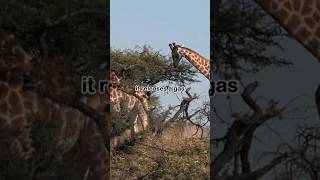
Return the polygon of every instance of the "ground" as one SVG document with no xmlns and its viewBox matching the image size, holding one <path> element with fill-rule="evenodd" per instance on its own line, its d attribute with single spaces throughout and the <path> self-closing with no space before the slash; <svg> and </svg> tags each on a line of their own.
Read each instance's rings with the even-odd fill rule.
<svg viewBox="0 0 320 180">
<path fill-rule="evenodd" d="M 209 165 L 210 151 L 209 147 L 210 143 L 209 138 L 209 128 L 205 129 L 203 138 L 199 138 L 200 130 L 197 135 L 199 137 L 192 136 L 196 129 L 190 125 L 182 127 L 179 125 L 164 131 L 161 137 L 156 137 L 150 133 L 146 133 L 134 144 L 125 146 L 114 152 L 112 159 L 112 179 L 184 179 L 182 180 L 191 179 L 209 179 Z"/>
</svg>

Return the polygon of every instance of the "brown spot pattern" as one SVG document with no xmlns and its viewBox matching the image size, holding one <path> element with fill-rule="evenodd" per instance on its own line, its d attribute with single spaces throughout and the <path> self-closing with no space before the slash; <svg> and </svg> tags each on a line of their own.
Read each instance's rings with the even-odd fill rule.
<svg viewBox="0 0 320 180">
<path fill-rule="evenodd" d="M 320 48 L 320 44 L 319 41 L 318 41 L 314 39 L 309 43 L 311 44 L 309 44 L 312 50 L 316 51 Z"/>
<path fill-rule="evenodd" d="M 32 111 L 33 109 L 33 104 L 34 106 L 33 100 L 34 102 L 34 98 L 32 94 L 33 93 L 28 92 L 24 92 L 23 94 L 22 92 L 22 97 L 24 106 L 26 110 Z"/>
<path fill-rule="evenodd" d="M 315 11 L 312 17 L 314 20 L 314 21 L 319 23 L 320 19 L 320 17 L 319 12 Z"/>
<path fill-rule="evenodd" d="M 299 16 L 295 14 L 293 15 L 292 15 L 288 23 L 288 26 L 292 29 L 297 29 L 300 24 Z"/>
<path fill-rule="evenodd" d="M 305 1 L 303 4 L 302 11 L 302 15 L 307 15 L 311 13 L 312 13 L 313 5 L 314 5 L 314 1 L 312 0 L 308 0 L 310 1 Z"/>
<path fill-rule="evenodd" d="M 286 9 L 290 11 L 292 8 L 290 1 L 286 1 L 283 5 Z"/>
<path fill-rule="evenodd" d="M 277 11 L 279 7 L 279 6 L 278 2 L 272 2 L 271 6 L 272 10 Z"/>
<path fill-rule="evenodd" d="M 3 83 L 0 83 L 0 100 L 4 99 L 7 95 L 9 91 L 9 89 L 7 85 Z"/>
<path fill-rule="evenodd" d="M 307 39 L 311 34 L 311 33 L 307 28 L 303 27 L 298 31 L 297 36 L 303 39 Z"/>
<path fill-rule="evenodd" d="M 319 26 L 315 32 L 316 37 L 320 38 L 320 28 Z"/>
<path fill-rule="evenodd" d="M 279 19 L 284 20 L 288 18 L 288 14 L 287 11 L 286 11 L 282 9 L 283 10 L 277 11 L 276 15 L 277 15 Z"/>
<path fill-rule="evenodd" d="M 302 0 L 295 0 L 293 1 L 292 1 L 294 9 L 295 9 L 295 11 L 299 12 L 300 11 L 301 1 Z"/>
<path fill-rule="evenodd" d="M 0 103 L 0 114 L 6 116 L 10 115 L 9 114 L 9 108 L 7 102 L 3 101 L 1 102 Z"/>
<path fill-rule="evenodd" d="M 304 19 L 306 26 L 307 24 L 308 28 L 313 29 L 315 27 L 315 23 L 314 19 L 311 18 L 311 17 L 307 17 Z"/>
<path fill-rule="evenodd" d="M 18 129 L 19 130 L 23 130 L 24 125 L 23 127 L 24 123 L 25 125 L 25 120 L 22 116 L 18 116 L 20 117 L 15 118 L 10 122 L 12 122 L 12 126 Z"/>
<path fill-rule="evenodd" d="M 23 107 L 20 99 L 17 93 L 18 92 L 12 91 L 11 91 L 9 95 L 8 102 L 10 106 L 9 113 L 10 113 L 10 117 L 12 117 L 20 114 L 23 113 Z"/>
</svg>

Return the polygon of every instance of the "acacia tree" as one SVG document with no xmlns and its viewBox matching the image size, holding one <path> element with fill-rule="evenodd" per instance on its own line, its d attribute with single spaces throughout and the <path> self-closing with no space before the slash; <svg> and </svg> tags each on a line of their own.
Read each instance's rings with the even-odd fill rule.
<svg viewBox="0 0 320 180">
<path fill-rule="evenodd" d="M 314 180 L 318 180 L 320 177 L 320 162 L 319 164 L 320 155 L 319 157 L 320 152 L 319 148 L 320 148 L 320 126 L 309 126 L 301 127 L 301 126 L 297 128 L 295 139 L 295 145 L 291 145 L 287 143 L 280 144 L 279 151 L 272 154 L 282 155 L 283 154 L 280 150 L 286 152 L 287 159 L 286 157 L 283 163 L 283 168 L 277 171 L 276 169 L 275 178 L 286 179 L 301 179 L 305 178 Z"/>
<path fill-rule="evenodd" d="M 149 110 L 148 112 L 150 129 L 153 134 L 146 133 L 136 137 L 137 141 L 129 141 L 115 151 L 118 155 L 127 150 L 128 145 L 136 145 L 131 150 L 135 153 L 129 153 L 122 156 L 126 161 L 123 165 L 116 155 L 113 164 L 115 170 L 112 175 L 123 178 L 153 179 L 179 176 L 182 180 L 190 176 L 195 178 L 204 177 L 208 177 L 207 166 L 203 168 L 207 163 L 207 159 L 196 168 L 192 164 L 199 164 L 199 160 L 194 161 L 197 157 L 181 154 L 180 148 L 172 147 L 164 139 L 173 132 L 175 133 L 179 132 L 178 136 L 172 139 L 181 142 L 185 138 L 180 137 L 181 132 L 185 133 L 185 127 L 190 128 L 186 124 L 191 124 L 197 128 L 191 130 L 197 129 L 193 137 L 205 134 L 203 126 L 208 122 L 203 122 L 199 123 L 197 120 L 202 118 L 207 121 L 208 105 L 203 108 L 201 107 L 191 112 L 190 104 L 194 103 L 198 96 L 190 93 L 188 88 L 186 94 L 176 106 L 167 108 L 162 107 L 157 96 L 151 92 L 149 103 Z M 168 56 L 164 55 L 148 46 L 144 46 L 131 49 L 117 50 L 119 49 L 111 49 L 111 70 L 124 79 L 122 85 L 130 84 L 147 86 L 148 85 L 158 85 L 158 83 L 167 83 L 170 87 L 171 83 L 188 84 L 196 81 L 195 76 L 196 72 L 190 64 L 184 63 L 177 70 L 173 70 L 172 61 Z M 122 115 L 121 111 L 113 114 L 115 117 L 114 130 L 125 131 L 125 122 L 129 123 L 130 120 L 127 115 L 120 117 Z M 198 153 L 200 146 L 195 151 L 192 147 L 188 146 L 189 153 L 197 152 L 198 155 L 207 154 L 201 157 L 209 157 L 207 147 L 204 152 Z M 132 165 L 134 164 L 147 165 L 146 171 L 141 175 L 138 168 Z M 135 155 L 135 163 L 127 163 L 127 160 L 131 162 L 131 155 Z M 188 163 L 184 166 L 180 166 L 181 161 L 185 162 L 189 160 L 193 163 Z M 130 89 L 126 93 L 134 93 L 134 85 Z M 174 159 L 176 154 L 178 154 L 179 160 Z M 149 155 L 148 151 L 157 151 Z M 142 164 L 139 156 L 143 156 Z M 118 138 L 123 140 L 125 135 Z M 170 158 L 174 163 L 168 162 Z M 123 128 L 119 128 L 121 122 Z M 134 173 L 129 169 L 135 169 Z M 183 153 L 186 150 L 181 148 Z M 139 155 L 142 149 L 143 154 Z M 143 150 L 146 146 L 148 150 Z M 138 153 L 134 150 L 138 148 Z"/>
<path fill-rule="evenodd" d="M 252 167 L 252 162 L 249 158 L 254 148 L 252 142 L 256 135 L 256 130 L 264 124 L 276 118 L 283 118 L 289 108 L 289 104 L 285 106 L 279 106 L 279 101 L 271 99 L 267 101 L 267 105 L 263 106 L 253 97 L 253 93 L 258 86 L 258 82 L 249 83 L 245 83 L 247 75 L 253 75 L 267 67 L 290 67 L 292 63 L 276 56 L 267 56 L 266 51 L 271 47 L 283 50 L 276 38 L 281 37 L 287 37 L 287 33 L 283 31 L 280 26 L 275 23 L 258 8 L 254 1 L 232 0 L 220 0 L 218 19 L 218 23 L 211 33 L 217 47 L 212 52 L 216 66 L 212 67 L 216 70 L 215 75 L 222 79 L 236 79 L 240 81 L 243 88 L 241 96 L 244 103 L 250 107 L 250 112 L 243 113 L 239 112 L 232 115 L 232 119 L 228 121 L 228 126 L 226 134 L 221 137 L 214 137 L 211 142 L 222 148 L 220 152 L 216 152 L 211 163 L 211 179 L 258 179 L 264 176 L 274 168 L 285 164 L 286 170 L 281 175 L 291 180 L 295 173 L 300 174 L 307 174 L 313 179 L 318 178 L 319 166 L 313 162 L 318 157 L 309 152 L 311 148 L 310 141 L 318 141 L 315 136 L 310 137 L 309 133 L 300 133 L 301 137 L 309 136 L 303 142 L 303 148 L 300 144 L 290 145 L 286 144 L 279 147 L 277 152 L 269 153 L 269 161 L 265 164 L 257 168 Z M 211 110 L 217 119 L 222 119 L 212 106 Z M 227 100 L 231 105 L 233 102 L 231 96 L 227 96 Z M 318 95 L 316 91 L 316 102 L 318 102 Z M 212 151 L 216 151 L 215 147 Z"/>
<path fill-rule="evenodd" d="M 130 81 L 135 84 L 154 85 L 158 83 L 168 81 L 180 83 L 187 83 L 196 82 L 195 76 L 197 72 L 191 68 L 192 66 L 186 63 L 181 64 L 181 66 L 177 69 L 173 70 L 171 63 L 172 62 L 166 55 L 162 55 L 159 51 L 153 49 L 149 46 L 145 45 L 141 47 L 137 46 L 135 48 L 122 50 L 116 49 L 111 50 L 111 71 L 115 71 L 122 75 L 122 77 Z"/>
<path fill-rule="evenodd" d="M 147 86 L 151 86 L 156 85 L 159 83 L 168 83 L 168 85 L 174 83 L 178 83 L 186 85 L 196 81 L 195 76 L 196 72 L 190 64 L 184 63 L 177 70 L 173 70 L 172 67 L 171 61 L 168 57 L 153 49 L 149 46 L 146 45 L 142 47 L 137 46 L 132 49 L 118 50 L 120 49 L 111 49 L 111 71 L 113 71 L 120 75 L 123 80 L 122 86 L 128 86 L 125 92 L 133 95 L 135 92 L 134 85 Z M 152 124 L 152 130 L 160 132 L 161 121 L 167 119 L 174 109 L 175 108 L 170 108 L 167 110 L 160 109 L 159 98 L 153 95 L 154 91 L 149 93 L 149 99 L 150 109 L 148 113 Z M 161 127 L 161 132 L 163 129 Z"/>
<path fill-rule="evenodd" d="M 108 60 L 108 51 L 109 45 L 107 41 L 100 39 L 108 39 L 108 26 L 107 1 L 88 1 L 84 0 L 78 1 L 73 0 L 63 1 L 47 1 L 43 0 L 37 1 L 20 1 L 16 0 L 8 1 L 1 0 L 0 15 L 0 33 L 7 34 L 13 34 L 19 45 L 26 49 L 33 49 L 40 52 L 40 56 L 33 72 L 32 76 L 27 76 L 17 77 L 24 80 L 25 84 L 37 82 L 45 82 L 40 86 L 45 88 L 43 90 L 36 87 L 28 87 L 30 91 L 41 94 L 41 96 L 45 96 L 54 102 L 78 109 L 80 111 L 96 123 L 102 129 L 101 133 L 104 139 L 104 145 L 108 154 L 109 139 L 108 135 L 106 115 L 98 113 L 86 104 L 79 102 L 78 93 L 72 93 L 80 91 L 78 87 L 79 81 L 73 85 L 73 77 L 68 76 L 62 78 L 59 82 L 67 84 L 71 90 L 64 97 L 60 97 L 53 95 L 59 89 L 51 89 L 47 86 L 51 82 L 44 81 L 55 77 L 74 74 L 76 78 L 80 75 L 90 75 L 100 79 L 108 78 L 107 68 L 109 67 Z M 42 179 L 55 178 L 70 173 L 69 168 L 67 164 L 80 159 L 74 154 L 69 151 L 63 154 L 58 150 L 59 148 L 56 141 L 58 137 L 57 132 L 61 132 L 57 122 L 51 124 L 47 122 L 47 119 L 35 119 L 38 117 L 30 117 L 29 121 L 36 122 L 28 127 L 32 136 L 33 156 L 27 160 L 13 159 L 7 154 L 9 150 L 7 141 L 16 136 L 3 130 L 1 136 L 1 158 L 0 173 L 2 178 L 7 179 Z M 64 64 L 58 68 L 50 65 L 55 64 L 59 60 Z M 84 179 L 92 176 L 87 168 Z M 81 152 L 80 148 L 76 146 L 72 146 L 72 150 Z M 108 159 L 105 160 L 108 168 Z M 58 74 L 62 72 L 69 72 L 64 74 Z M 6 57 L 0 57 L 2 61 Z M 73 155 L 73 161 L 69 159 Z M 73 154 L 68 157 L 68 153 Z M 77 139 L 71 139 L 70 142 Z"/>
<path fill-rule="evenodd" d="M 217 71 L 215 71 L 220 78 L 227 79 L 232 79 L 234 78 L 240 80 L 249 74 L 254 74 L 267 67 L 279 67 L 292 65 L 292 63 L 282 58 L 275 56 L 267 56 L 265 52 L 269 47 L 274 47 L 282 49 L 278 41 L 275 40 L 276 37 L 284 37 L 288 34 L 282 30 L 280 26 L 275 23 L 271 18 L 267 16 L 260 10 L 259 10 L 254 2 L 241 0 L 220 0 L 220 7 L 218 21 L 218 25 L 211 34 L 217 36 L 216 44 L 218 45 L 218 51 L 219 57 L 213 61 L 217 61 Z"/>
<path fill-rule="evenodd" d="M 70 69 L 75 68 L 85 63 L 85 67 L 80 68 L 82 73 L 99 75 L 105 79 L 106 71 L 110 66 L 107 62 L 109 42 L 101 39 L 108 39 L 108 28 L 109 20 L 107 12 L 107 1 L 102 1 L 98 0 L 92 1 L 80 0 L 82 1 L 71 0 L 60 2 L 39 0 L 41 1 L 7 1 L 1 0 L 0 14 L 1 18 L 0 25 L 1 30 L 6 30 L 14 33 L 22 44 L 30 48 L 34 48 L 40 50 L 41 54 L 41 61 L 45 63 L 60 56 L 66 63 L 66 67 Z"/>
</svg>

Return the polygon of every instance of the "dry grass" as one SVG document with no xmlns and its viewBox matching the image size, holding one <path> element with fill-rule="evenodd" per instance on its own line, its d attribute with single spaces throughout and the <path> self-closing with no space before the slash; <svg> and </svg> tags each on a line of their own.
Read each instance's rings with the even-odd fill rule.
<svg viewBox="0 0 320 180">
<path fill-rule="evenodd" d="M 209 156 L 210 152 L 209 147 L 209 128 L 205 129 L 202 140 L 199 138 L 200 134 L 200 130 L 195 136 L 196 128 L 191 126 L 184 126 L 178 125 L 173 128 L 167 129 L 159 139 L 150 134 L 145 134 L 142 141 L 138 141 L 134 146 L 122 148 L 122 151 L 115 152 L 112 158 L 112 179 L 188 179 L 209 179 Z"/>
</svg>

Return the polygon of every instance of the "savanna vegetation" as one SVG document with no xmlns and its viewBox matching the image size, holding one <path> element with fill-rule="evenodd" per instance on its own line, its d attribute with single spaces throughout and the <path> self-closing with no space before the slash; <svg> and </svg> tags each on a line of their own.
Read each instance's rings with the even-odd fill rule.
<svg viewBox="0 0 320 180">
<path fill-rule="evenodd" d="M 209 128 L 205 126 L 208 122 L 209 106 L 205 103 L 197 109 L 191 111 L 188 105 L 198 98 L 197 94 L 191 95 L 190 88 L 179 105 L 166 108 L 161 105 L 158 96 L 152 91 L 149 100 L 150 107 L 148 112 L 150 123 L 149 130 L 142 133 L 118 147 L 112 150 L 112 179 L 125 179 L 130 178 L 137 179 L 141 178 L 148 179 L 209 179 Z M 156 85 L 159 83 L 167 83 L 169 86 L 175 83 L 186 85 L 196 81 L 195 75 L 196 71 L 192 68 L 190 64 L 184 63 L 177 69 L 173 70 L 171 57 L 164 55 L 148 46 L 136 47 L 132 49 L 120 50 L 111 49 L 111 70 L 122 76 L 126 82 L 142 85 Z M 129 127 L 127 109 L 123 108 L 120 112 L 111 111 L 113 128 L 113 134 L 119 134 Z"/>
</svg>

